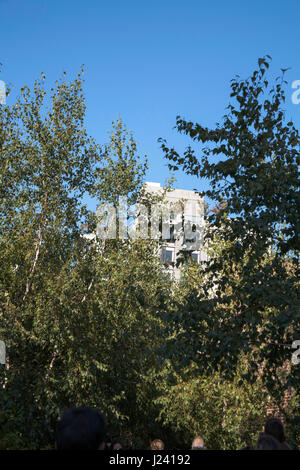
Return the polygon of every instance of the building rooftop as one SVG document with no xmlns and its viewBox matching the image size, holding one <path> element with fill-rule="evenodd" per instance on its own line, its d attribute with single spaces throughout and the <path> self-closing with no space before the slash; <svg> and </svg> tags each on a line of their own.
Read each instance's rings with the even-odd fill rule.
<svg viewBox="0 0 300 470">
<path fill-rule="evenodd" d="M 201 202 L 203 201 L 203 197 L 199 195 L 196 191 L 192 190 L 174 189 L 172 190 L 167 192 L 166 197 L 166 199 L 170 200 L 171 199 L 175 199 L 177 200 L 182 199 L 193 200 Z M 145 185 L 147 191 L 152 192 L 158 192 L 163 190 L 163 187 L 159 184 L 161 183 L 151 182 L 146 182 Z"/>
</svg>

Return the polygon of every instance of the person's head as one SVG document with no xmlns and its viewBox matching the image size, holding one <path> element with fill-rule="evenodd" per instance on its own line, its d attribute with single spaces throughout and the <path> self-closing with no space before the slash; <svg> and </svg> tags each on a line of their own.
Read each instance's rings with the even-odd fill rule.
<svg viewBox="0 0 300 470">
<path fill-rule="evenodd" d="M 120 440 L 116 440 L 112 443 L 111 448 L 111 450 L 122 450 L 123 448 L 123 446 Z"/>
<path fill-rule="evenodd" d="M 280 419 L 276 418 L 271 418 L 266 421 L 266 422 L 264 430 L 266 434 L 273 436 L 276 439 L 281 443 L 285 442 L 286 438 L 285 437 L 283 425 Z"/>
<path fill-rule="evenodd" d="M 150 446 L 151 450 L 164 450 L 164 442 L 162 440 L 158 439 L 153 439 L 155 440 L 151 441 Z"/>
<path fill-rule="evenodd" d="M 103 450 L 104 448 L 105 425 L 104 416 L 97 411 L 87 407 L 80 407 L 76 408 L 71 408 L 64 413 L 56 428 L 56 448 L 59 450 Z"/>
<path fill-rule="evenodd" d="M 191 448 L 193 450 L 203 450 L 204 448 L 204 442 L 201 436 L 198 436 L 193 440 Z"/>
<path fill-rule="evenodd" d="M 282 450 L 281 443 L 280 445 L 279 441 L 272 436 L 265 433 L 260 433 L 256 446 L 256 450 Z"/>
</svg>

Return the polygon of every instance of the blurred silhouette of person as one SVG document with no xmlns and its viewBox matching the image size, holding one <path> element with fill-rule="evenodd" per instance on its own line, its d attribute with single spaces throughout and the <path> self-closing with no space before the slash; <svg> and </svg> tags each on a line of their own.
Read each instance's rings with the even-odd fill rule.
<svg viewBox="0 0 300 470">
<path fill-rule="evenodd" d="M 291 450 L 291 447 L 287 444 L 283 425 L 280 419 L 278 418 L 269 418 L 266 422 L 264 429 L 264 430 L 266 434 L 270 435 L 279 441 L 282 447 L 282 449 L 287 450 Z"/>
<path fill-rule="evenodd" d="M 164 450 L 165 446 L 163 441 L 159 439 L 154 439 L 154 440 L 150 442 L 150 449 L 153 450 Z"/>
<path fill-rule="evenodd" d="M 265 433 L 260 433 L 256 446 L 256 450 L 283 450 L 281 445 L 279 441 L 277 439 L 270 435 Z"/>
<path fill-rule="evenodd" d="M 192 443 L 191 450 L 204 450 L 204 442 L 201 436 L 197 436 L 193 441 Z"/>
<path fill-rule="evenodd" d="M 111 448 L 111 450 L 123 450 L 123 446 L 120 440 L 116 440 L 112 443 Z"/>
<path fill-rule="evenodd" d="M 61 450 L 103 450 L 105 446 L 104 442 L 105 432 L 105 425 L 104 416 L 99 412 L 93 409 L 86 407 L 79 407 L 77 408 L 71 408 L 64 413 L 56 428 L 56 449 Z"/>
</svg>

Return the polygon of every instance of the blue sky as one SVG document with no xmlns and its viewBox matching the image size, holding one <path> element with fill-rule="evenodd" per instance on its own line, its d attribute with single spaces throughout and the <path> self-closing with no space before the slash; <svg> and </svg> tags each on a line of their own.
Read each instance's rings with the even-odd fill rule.
<svg viewBox="0 0 300 470">
<path fill-rule="evenodd" d="M 292 95 L 291 82 L 300 78 L 300 0 L 290 0 L 238 1 L 234 0 L 190 1 L 165 0 L 146 2 L 131 0 L 124 1 L 66 0 L 0 0 L 0 60 L 3 64 L 0 79 L 12 84 L 16 92 L 23 84 L 31 85 L 41 72 L 46 72 L 49 85 L 65 70 L 71 78 L 78 72 L 81 64 L 85 64 L 85 90 L 87 101 L 87 131 L 101 143 L 105 143 L 112 120 L 117 118 L 119 113 L 129 129 L 133 130 L 141 154 L 147 154 L 150 162 L 147 180 L 163 183 L 169 172 L 157 139 L 162 136 L 181 150 L 187 142 L 173 130 L 176 114 L 211 127 L 220 120 L 229 101 L 229 81 L 236 74 L 247 77 L 257 65 L 257 58 L 269 53 L 273 59 L 271 71 L 274 78 L 278 75 L 281 67 L 292 67 L 287 76 Z M 207 183 L 178 172 L 176 186 L 185 189 L 204 189 Z M 287 114 L 300 127 L 300 105 L 293 105 L 290 98 L 286 106 Z"/>
</svg>

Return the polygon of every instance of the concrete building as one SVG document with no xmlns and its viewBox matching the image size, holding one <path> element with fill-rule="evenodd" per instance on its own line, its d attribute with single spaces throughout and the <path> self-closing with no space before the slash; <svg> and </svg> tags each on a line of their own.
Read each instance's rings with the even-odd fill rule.
<svg viewBox="0 0 300 470">
<path fill-rule="evenodd" d="M 179 258 L 183 256 L 185 252 L 189 252 L 194 260 L 198 263 L 208 260 L 203 244 L 204 226 L 204 199 L 196 191 L 176 189 L 169 191 L 164 194 L 164 189 L 159 183 L 147 182 L 144 189 L 149 193 L 158 196 L 163 196 L 163 202 L 160 204 L 162 217 L 161 229 L 162 235 L 162 244 L 160 256 L 161 260 L 166 270 L 173 278 L 178 280 L 180 277 L 180 269 L 177 265 Z"/>
</svg>

